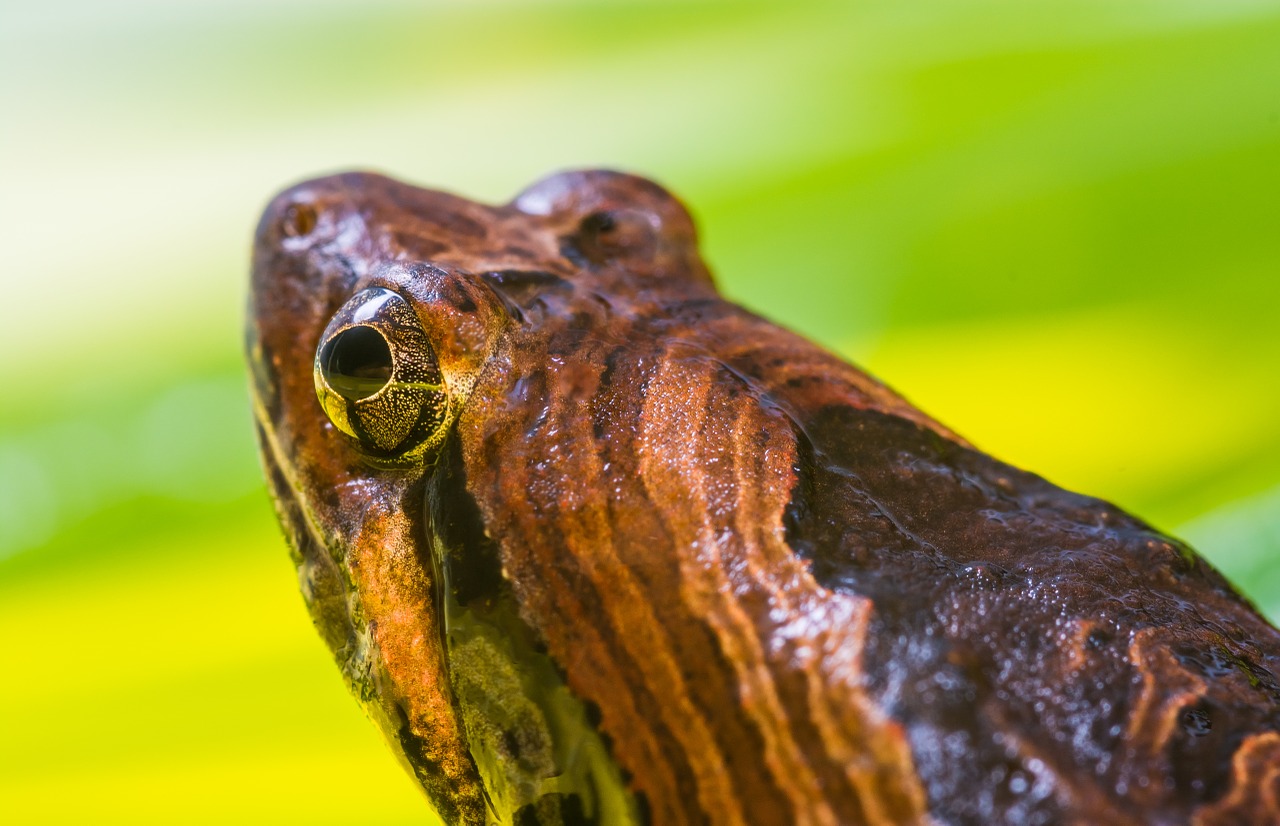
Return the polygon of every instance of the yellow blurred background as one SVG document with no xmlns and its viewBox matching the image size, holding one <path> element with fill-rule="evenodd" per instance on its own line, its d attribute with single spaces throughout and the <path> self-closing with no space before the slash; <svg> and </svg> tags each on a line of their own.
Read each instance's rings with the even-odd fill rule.
<svg viewBox="0 0 1280 826">
<path fill-rule="evenodd" d="M 1192 542 L 1275 618 L 1280 608 L 1280 5 L 1252 0 L 882 0 L 878 2 L 333 2 L 329 0 L 54 0 L 40 4 L 0 3 L 0 226 L 3 230 L 0 348 L 0 821 L 7 823 L 425 823 L 426 807 L 345 690 L 306 614 L 257 468 L 239 346 L 251 228 L 270 194 L 300 177 L 360 166 L 487 200 L 503 200 L 543 173 L 566 167 L 608 165 L 654 176 L 688 201 L 703 228 L 705 251 L 727 294 L 857 360 L 988 451 L 1074 489 L 1106 497 Z"/>
</svg>

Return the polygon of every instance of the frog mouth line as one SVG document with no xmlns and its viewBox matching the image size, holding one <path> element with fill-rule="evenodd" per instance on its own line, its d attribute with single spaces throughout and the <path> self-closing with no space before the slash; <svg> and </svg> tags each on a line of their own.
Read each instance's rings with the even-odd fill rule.
<svg viewBox="0 0 1280 826">
<path fill-rule="evenodd" d="M 288 462 L 273 432 L 267 425 L 268 418 L 255 393 L 253 400 L 255 424 L 260 448 L 259 452 L 271 492 L 278 520 L 286 536 L 297 569 L 300 588 L 309 607 L 314 608 L 315 592 L 314 573 L 317 565 L 328 563 L 341 570 L 329 553 L 330 543 L 326 542 L 321 528 L 310 506 L 297 484 L 299 474 L 294 466 Z M 350 626 L 349 610 L 344 625 Z M 347 592 L 350 593 L 350 583 L 346 582 Z"/>
<path fill-rule="evenodd" d="M 312 557 L 324 544 L 316 533 L 316 528 L 306 505 L 296 487 L 297 471 L 283 458 L 281 449 L 272 432 L 266 425 L 266 417 L 255 395 L 254 401 L 255 427 L 260 448 L 259 452 L 280 522 L 296 553 L 304 559 Z"/>
<path fill-rule="evenodd" d="M 305 512 L 305 504 L 295 489 L 289 474 L 280 461 L 275 448 L 264 428 L 259 424 L 257 429 L 260 442 L 268 448 L 261 452 L 266 476 L 271 489 L 273 500 L 276 505 L 277 516 L 292 549 L 300 561 L 312 558 L 323 546 Z"/>
<path fill-rule="evenodd" d="M 322 531 L 304 496 L 295 486 L 296 470 L 281 458 L 278 445 L 260 418 L 256 422 L 265 474 L 272 489 L 276 515 L 285 535 L 296 570 L 298 586 L 312 621 L 332 653 L 348 683 L 353 686 L 362 686 L 369 681 L 370 662 L 368 637 L 352 606 L 354 590 L 345 568 L 330 552 Z"/>
</svg>

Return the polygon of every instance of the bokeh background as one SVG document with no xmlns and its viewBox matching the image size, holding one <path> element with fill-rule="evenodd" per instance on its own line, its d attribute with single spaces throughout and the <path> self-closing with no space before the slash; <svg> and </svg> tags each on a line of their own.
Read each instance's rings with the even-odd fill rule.
<svg viewBox="0 0 1280 826">
<path fill-rule="evenodd" d="M 430 823 L 424 804 L 346 692 L 306 616 L 257 466 L 239 348 L 251 228 L 270 194 L 298 178 L 349 167 L 372 168 L 486 200 L 504 200 L 536 177 L 558 168 L 601 165 L 648 173 L 688 200 L 703 229 L 705 251 L 728 295 L 858 361 L 987 450 L 1074 489 L 1105 496 L 1194 543 L 1270 614 L 1280 617 L 1280 5 L 1250 0 L 850 0 L 846 2 L 330 2 L 326 0 L 51 0 L 41 3 L 0 3 L 0 641 L 0 821 L 7 823 Z"/>
</svg>

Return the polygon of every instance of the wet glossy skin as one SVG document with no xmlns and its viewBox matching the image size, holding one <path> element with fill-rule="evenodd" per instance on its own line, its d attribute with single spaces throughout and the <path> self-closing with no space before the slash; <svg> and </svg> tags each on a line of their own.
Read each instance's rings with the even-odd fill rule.
<svg viewBox="0 0 1280 826">
<path fill-rule="evenodd" d="M 262 451 L 308 605 L 346 678 L 448 823 L 528 823 L 1259 823 L 1280 821 L 1280 636 L 1190 549 L 1104 502 L 1066 492 L 984 455 L 854 367 L 719 298 L 698 255 L 692 225 L 681 205 L 651 182 L 601 171 L 549 177 L 504 206 L 490 207 L 366 174 L 329 177 L 290 188 L 271 203 L 257 232 L 248 341 Z"/>
</svg>

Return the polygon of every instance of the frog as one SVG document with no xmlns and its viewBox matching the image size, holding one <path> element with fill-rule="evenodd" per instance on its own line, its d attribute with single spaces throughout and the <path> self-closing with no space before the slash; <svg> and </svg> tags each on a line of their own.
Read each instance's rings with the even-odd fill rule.
<svg viewBox="0 0 1280 826">
<path fill-rule="evenodd" d="M 246 348 L 261 459 L 306 606 L 343 677 L 441 820 L 450 824 L 1220 824 L 1280 822 L 1280 634 L 1192 548 L 1105 501 L 1071 492 L 991 457 L 853 364 L 721 296 L 701 255 L 690 211 L 661 185 L 621 171 L 575 170 L 544 177 L 503 205 L 490 205 L 359 171 L 294 184 L 269 202 L 254 240 Z"/>
</svg>

